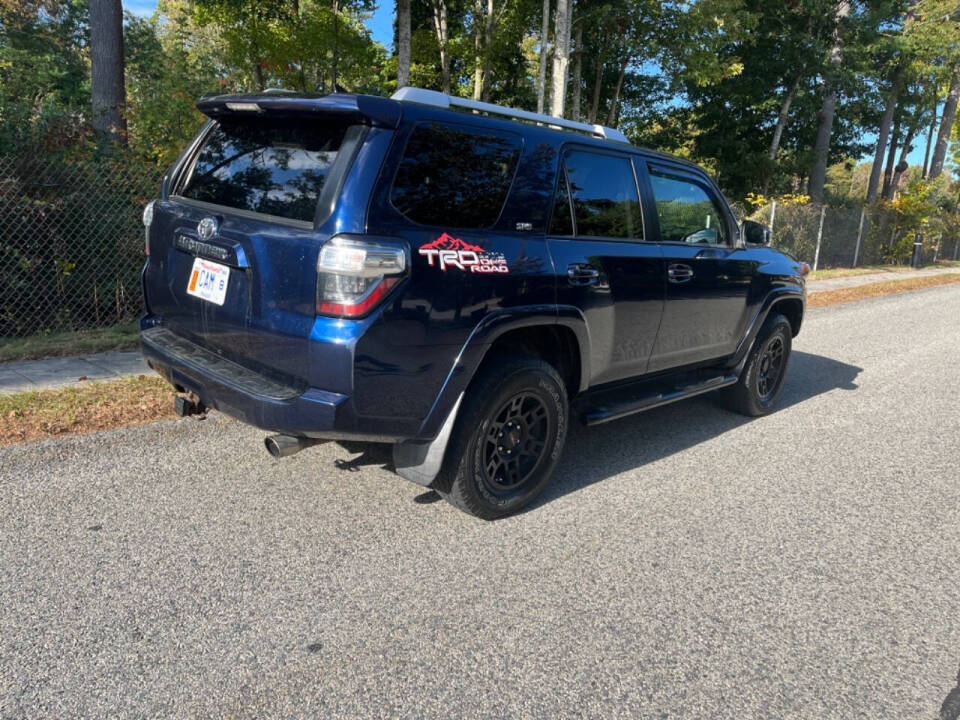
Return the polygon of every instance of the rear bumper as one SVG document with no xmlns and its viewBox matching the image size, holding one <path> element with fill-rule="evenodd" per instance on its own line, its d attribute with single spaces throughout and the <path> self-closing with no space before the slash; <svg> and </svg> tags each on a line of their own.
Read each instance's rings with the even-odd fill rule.
<svg viewBox="0 0 960 720">
<path fill-rule="evenodd" d="M 411 438 L 407 433 L 395 433 L 398 428 L 373 428 L 361 430 L 349 396 L 316 388 L 294 387 L 274 380 L 219 356 L 162 326 L 141 328 L 141 349 L 150 367 L 179 389 L 195 393 L 203 404 L 264 430 L 316 438 L 361 440 L 377 442 L 395 442 Z"/>
</svg>

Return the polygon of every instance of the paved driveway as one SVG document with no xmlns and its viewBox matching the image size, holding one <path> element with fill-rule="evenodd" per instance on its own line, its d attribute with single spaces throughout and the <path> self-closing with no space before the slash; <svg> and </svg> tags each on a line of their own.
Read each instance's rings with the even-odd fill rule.
<svg viewBox="0 0 960 720">
<path fill-rule="evenodd" d="M 781 412 L 750 422 L 699 399 L 593 429 L 574 429 L 556 481 L 542 501 L 523 515 L 494 523 L 473 520 L 386 471 L 387 452 L 354 453 L 329 444 L 276 463 L 260 448 L 261 433 L 224 419 L 178 421 L 0 451 L 0 716 L 483 717 L 937 718 L 957 716 L 960 657 L 960 287 L 946 288 L 811 311 L 796 347 Z"/>
</svg>

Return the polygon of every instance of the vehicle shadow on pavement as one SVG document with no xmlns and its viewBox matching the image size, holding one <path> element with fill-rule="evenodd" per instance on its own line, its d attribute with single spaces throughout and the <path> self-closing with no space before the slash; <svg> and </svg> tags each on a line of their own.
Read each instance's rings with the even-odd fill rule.
<svg viewBox="0 0 960 720">
<path fill-rule="evenodd" d="M 716 398 L 707 395 L 656 409 L 601 426 L 585 427 L 575 420 L 571 425 L 565 450 L 555 472 L 555 477 L 542 494 L 527 510 L 533 509 L 560 497 L 629 470 L 635 469 L 693 447 L 756 419 L 724 410 Z M 791 356 L 784 389 L 779 400 L 779 412 L 817 396 L 837 389 L 849 391 L 858 389 L 855 381 L 862 369 L 827 357 L 796 351 Z"/>
</svg>

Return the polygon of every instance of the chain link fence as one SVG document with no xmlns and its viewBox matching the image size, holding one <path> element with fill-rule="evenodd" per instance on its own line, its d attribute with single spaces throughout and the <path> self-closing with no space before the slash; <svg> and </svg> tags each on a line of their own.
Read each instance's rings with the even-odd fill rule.
<svg viewBox="0 0 960 720">
<path fill-rule="evenodd" d="M 125 160 L 69 161 L 48 158 L 0 157 L 0 338 L 68 330 L 83 330 L 132 321 L 143 311 L 139 275 L 144 260 L 141 215 L 145 202 L 157 194 L 163 171 Z M 888 262 L 905 264 L 911 261 L 916 230 L 891 211 L 823 207 L 807 204 L 784 204 L 759 208 L 749 217 L 773 226 L 773 245 L 821 269 Z M 960 223 L 952 222 L 924 227 L 921 264 L 929 264 L 939 259 L 960 259 Z"/>
<path fill-rule="evenodd" d="M 74 162 L 48 158 L 0 157 L 0 338 L 26 336 L 40 333 L 103 327 L 134 320 L 143 311 L 139 275 L 144 261 L 142 211 L 145 202 L 157 194 L 163 172 L 159 169 L 116 160 Z"/>
<path fill-rule="evenodd" d="M 910 265 L 918 233 L 922 243 L 919 260 L 921 267 L 941 260 L 960 259 L 960 223 L 939 221 L 920 227 L 892 211 L 854 207 L 832 207 L 808 204 L 771 204 L 756 210 L 749 218 L 771 226 L 774 247 L 788 252 L 818 269 L 843 268 L 884 263 Z"/>
</svg>

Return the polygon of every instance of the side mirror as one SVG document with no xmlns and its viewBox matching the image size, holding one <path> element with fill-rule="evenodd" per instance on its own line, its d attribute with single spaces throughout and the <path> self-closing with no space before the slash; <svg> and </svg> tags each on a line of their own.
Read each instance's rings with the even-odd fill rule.
<svg viewBox="0 0 960 720">
<path fill-rule="evenodd" d="M 742 236 L 745 242 L 749 244 L 766 246 L 770 244 L 772 233 L 770 227 L 751 220 L 744 220 L 742 226 Z"/>
</svg>

